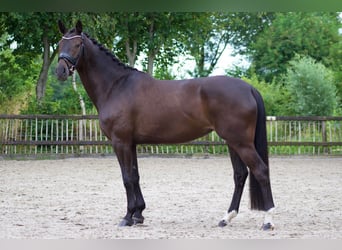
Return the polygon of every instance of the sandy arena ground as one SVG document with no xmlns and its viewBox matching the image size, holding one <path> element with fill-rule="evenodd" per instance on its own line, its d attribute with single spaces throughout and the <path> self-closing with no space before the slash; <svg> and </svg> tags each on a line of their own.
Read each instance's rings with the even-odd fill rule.
<svg viewBox="0 0 342 250">
<path fill-rule="evenodd" d="M 230 160 L 226 157 L 196 158 L 169 158 L 147 157 L 139 158 L 140 167 L 141 185 L 147 206 L 144 212 L 145 220 L 144 225 L 122 228 L 116 227 L 126 210 L 126 198 L 118 164 L 114 156 L 104 158 L 77 158 L 58 160 L 20 161 L 0 160 L 0 238 L 81 239 L 146 238 L 270 238 L 342 238 L 342 157 L 319 157 L 271 158 L 271 179 L 276 208 L 273 219 L 276 227 L 275 231 L 267 232 L 259 230 L 263 220 L 263 213 L 249 210 L 249 197 L 247 184 L 242 198 L 239 215 L 226 228 L 219 228 L 217 225 L 227 209 L 233 192 L 233 178 Z"/>
</svg>

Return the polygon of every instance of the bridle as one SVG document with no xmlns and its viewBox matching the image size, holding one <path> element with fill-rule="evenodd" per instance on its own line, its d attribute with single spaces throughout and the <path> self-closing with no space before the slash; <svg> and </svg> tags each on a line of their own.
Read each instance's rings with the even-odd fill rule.
<svg viewBox="0 0 342 250">
<path fill-rule="evenodd" d="M 74 73 L 76 66 L 78 63 L 80 57 L 83 53 L 84 49 L 84 36 L 82 32 L 81 35 L 76 35 L 69 37 L 62 36 L 62 40 L 71 40 L 77 38 L 81 38 L 82 40 L 81 48 L 80 49 L 76 57 L 73 57 L 68 54 L 63 52 L 59 54 L 58 61 L 61 59 L 64 60 L 68 67 L 70 74 L 70 75 Z"/>
</svg>

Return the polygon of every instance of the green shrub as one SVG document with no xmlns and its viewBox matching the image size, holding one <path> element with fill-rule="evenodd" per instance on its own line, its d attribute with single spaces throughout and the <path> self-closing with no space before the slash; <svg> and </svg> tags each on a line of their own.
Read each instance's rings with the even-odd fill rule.
<svg viewBox="0 0 342 250">
<path fill-rule="evenodd" d="M 284 82 L 287 89 L 291 96 L 291 103 L 294 109 L 296 115 L 321 116 L 326 116 L 333 115 L 337 107 L 336 86 L 335 86 L 332 72 L 322 64 L 314 61 L 311 57 L 302 57 L 296 56 L 294 60 L 290 61 L 289 65 L 290 65 L 284 78 Z"/>
<path fill-rule="evenodd" d="M 259 81 L 256 75 L 252 74 L 250 78 L 242 77 L 242 79 L 250 84 L 256 88 L 261 94 L 264 100 L 266 112 L 267 116 L 283 116 L 291 114 L 290 108 L 291 109 L 288 105 L 289 94 L 287 90 L 280 84 L 272 83 L 267 83 L 264 81 Z"/>
</svg>

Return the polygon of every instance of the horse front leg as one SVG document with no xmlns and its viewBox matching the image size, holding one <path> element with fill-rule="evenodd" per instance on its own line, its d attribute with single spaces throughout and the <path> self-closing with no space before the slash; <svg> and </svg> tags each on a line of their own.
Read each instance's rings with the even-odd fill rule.
<svg viewBox="0 0 342 250">
<path fill-rule="evenodd" d="M 144 221 L 144 217 L 142 216 L 142 212 L 145 208 L 145 202 L 141 190 L 139 180 L 140 182 L 140 178 L 138 170 L 138 165 L 136 149 L 136 145 L 132 145 L 133 165 L 133 175 L 136 176 L 136 182 L 134 182 L 134 192 L 136 199 L 136 207 L 133 217 L 134 224 L 142 224 Z"/>
<path fill-rule="evenodd" d="M 223 227 L 230 223 L 232 219 L 236 217 L 239 211 L 240 203 L 246 179 L 248 175 L 248 172 L 247 167 L 236 152 L 232 148 L 228 146 L 233 167 L 234 173 L 234 182 L 235 186 L 232 200 L 229 208 L 227 212 L 220 222 L 219 223 L 219 227 Z"/>
<path fill-rule="evenodd" d="M 142 212 L 145 208 L 145 204 L 139 183 L 139 178 L 140 180 L 138 169 L 136 150 L 136 146 L 131 144 L 121 143 L 113 143 L 113 147 L 117 156 L 120 165 L 122 176 L 123 181 L 126 192 L 127 200 L 127 212 L 123 219 L 118 226 L 131 226 L 138 223 L 143 223 L 144 219 Z"/>
</svg>

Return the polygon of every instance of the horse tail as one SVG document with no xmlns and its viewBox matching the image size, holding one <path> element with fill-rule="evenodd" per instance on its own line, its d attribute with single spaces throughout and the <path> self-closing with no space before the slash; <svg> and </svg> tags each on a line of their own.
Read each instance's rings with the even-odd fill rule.
<svg viewBox="0 0 342 250">
<path fill-rule="evenodd" d="M 257 152 L 265 164 L 267 168 L 267 175 L 269 178 L 269 167 L 268 146 L 267 142 L 266 123 L 266 115 L 264 103 L 263 99 L 259 91 L 252 87 L 252 93 L 256 101 L 257 105 L 257 120 L 256 124 L 254 144 Z M 265 207 L 263 197 L 261 190 L 261 186 L 252 173 L 250 173 L 250 193 L 251 209 L 258 210 L 265 210 Z"/>
</svg>

